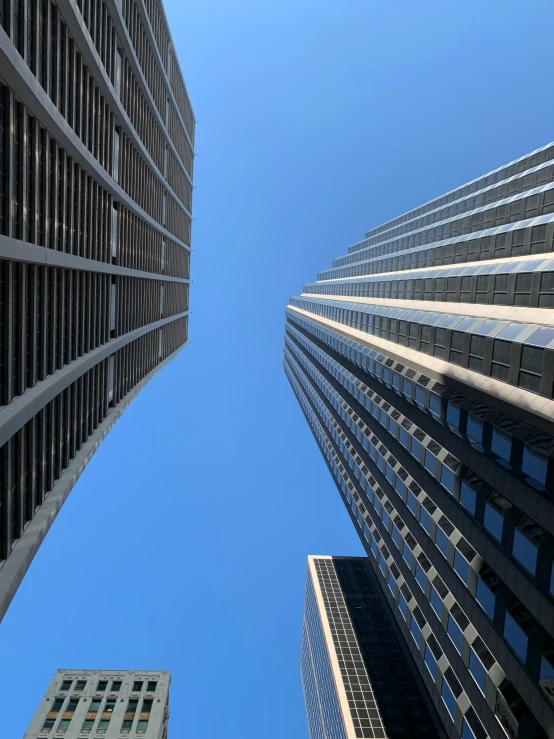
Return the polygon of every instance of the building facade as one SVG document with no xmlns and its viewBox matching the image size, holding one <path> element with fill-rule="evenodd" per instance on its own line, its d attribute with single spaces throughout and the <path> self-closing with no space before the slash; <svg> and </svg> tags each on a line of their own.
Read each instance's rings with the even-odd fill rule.
<svg viewBox="0 0 554 739">
<path fill-rule="evenodd" d="M 136 393 L 187 343 L 194 119 L 160 0 L 0 0 L 0 619 L 5 612 L 43 537 L 92 454 Z"/>
<path fill-rule="evenodd" d="M 417 686 L 417 676 L 413 674 L 412 660 L 395 627 L 369 564 L 366 558 L 309 556 L 307 570 L 301 653 L 301 674 L 309 729 L 310 739 L 354 739 L 360 737 L 399 739 L 403 737 L 437 738 L 444 736 L 438 718 Z"/>
<path fill-rule="evenodd" d="M 370 563 L 437 710 L 450 737 L 532 739 L 554 736 L 554 536 L 554 254 L 554 145 L 546 146 L 374 229 L 291 300 L 286 313 L 285 371 L 369 557 Z"/>
<path fill-rule="evenodd" d="M 135 671 L 61 670 L 56 672 L 23 739 L 81 739 L 85 737 L 111 739 L 140 737 L 144 739 L 167 739 L 168 733 L 170 672 Z"/>
</svg>

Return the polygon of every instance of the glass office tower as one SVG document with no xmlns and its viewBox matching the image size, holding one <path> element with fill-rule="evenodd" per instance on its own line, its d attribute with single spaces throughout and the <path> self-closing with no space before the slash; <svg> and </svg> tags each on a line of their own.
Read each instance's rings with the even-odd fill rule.
<svg viewBox="0 0 554 739">
<path fill-rule="evenodd" d="M 554 538 L 554 254 L 554 145 L 546 146 L 374 229 L 291 300 L 286 313 L 285 371 L 367 552 L 372 567 L 449 736 L 540 739 L 554 736 Z"/>
<path fill-rule="evenodd" d="M 62 737 L 66 739 L 84 739 L 88 737 L 107 739 L 119 739 L 123 737 L 149 739 L 167 739 L 168 734 L 170 673 L 166 671 L 61 670 L 56 672 L 35 714 L 23 739 L 48 739 L 52 737 Z"/>
<path fill-rule="evenodd" d="M 425 702 L 412 672 L 412 662 L 397 630 L 366 558 L 309 556 L 308 560 L 301 648 L 301 673 L 310 739 L 352 739 L 356 738 L 395 739 L 410 737 L 437 739 L 443 735 L 438 718 Z"/>
<path fill-rule="evenodd" d="M 194 119 L 160 0 L 75 0 L 0 0 L 0 614 L 2 618 L 43 537 L 91 456 L 133 397 L 187 342 Z"/>
</svg>

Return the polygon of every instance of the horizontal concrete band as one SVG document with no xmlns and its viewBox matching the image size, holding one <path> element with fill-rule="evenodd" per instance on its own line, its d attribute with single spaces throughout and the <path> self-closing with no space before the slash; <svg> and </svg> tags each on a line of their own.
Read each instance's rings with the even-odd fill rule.
<svg viewBox="0 0 554 739">
<path fill-rule="evenodd" d="M 518 306 L 515 311 L 513 306 L 492 305 L 486 304 L 454 303 L 442 301 L 411 300 L 390 298 L 370 298 L 340 295 L 315 294 L 303 293 L 301 297 L 309 299 L 318 299 L 333 300 L 348 303 L 358 303 L 366 306 L 389 307 L 434 313 L 441 313 L 510 322 L 537 324 L 545 326 L 554 326 L 554 309 L 542 308 L 529 308 Z M 401 316 L 398 320 L 404 320 Z"/>
<path fill-rule="evenodd" d="M 550 251 L 542 254 L 517 256 L 477 261 L 402 269 L 395 271 L 383 272 L 313 281 L 305 285 L 345 284 L 376 281 L 380 279 L 392 280 L 397 279 L 421 279 L 424 273 L 426 277 L 428 272 L 451 270 L 449 274 L 443 277 L 469 276 L 467 277 L 480 276 L 480 274 L 470 275 L 461 274 L 462 271 L 470 267 L 488 265 L 501 266 L 510 263 L 553 260 L 554 255 Z M 428 244 L 430 248 L 435 245 Z M 492 274 L 488 272 L 483 274 Z"/>
<path fill-rule="evenodd" d="M 120 100 L 113 87 L 80 12 L 74 1 L 70 0 L 59 0 L 58 5 L 71 35 L 74 39 L 85 62 L 119 122 L 129 137 L 132 138 L 151 168 L 164 185 L 174 196 L 190 217 L 189 212 L 172 190 L 152 159 L 127 115 Z M 160 116 L 148 86 L 143 79 L 143 92 L 165 136 L 166 142 L 175 154 L 187 179 L 192 183 L 192 177 L 186 170 Z M 116 27 L 122 22 L 118 8 L 114 6 L 112 20 Z"/>
<path fill-rule="evenodd" d="M 0 259 L 61 268 L 75 270 L 117 275 L 170 282 L 189 283 L 189 279 L 176 277 L 118 266 L 113 264 L 86 258 L 17 240 L 10 237 L 0 235 Z"/>
<path fill-rule="evenodd" d="M 70 363 L 34 386 L 0 410 L 0 447 L 6 442 L 54 398 L 90 369 L 128 344 L 146 334 L 189 314 L 189 310 L 160 320 L 130 332 L 120 337 L 113 339 Z"/>
<path fill-rule="evenodd" d="M 132 401 L 151 379 L 176 356 L 186 344 L 183 344 L 136 385 L 108 415 L 85 443 L 58 480 L 14 547 L 9 556 L 0 567 L 0 621 L 2 620 L 37 551 L 76 482 L 105 437 Z"/>
<path fill-rule="evenodd" d="M 485 405 L 492 407 L 554 437 L 554 401 L 495 379 L 403 346 L 380 338 L 293 306 L 288 304 L 287 309 L 342 335 L 347 339 L 352 339 L 369 348 L 381 352 L 391 358 L 439 382 L 461 390 Z"/>
<path fill-rule="evenodd" d="M 71 157 L 116 200 L 169 239 L 190 251 L 190 246 L 181 241 L 149 215 L 124 191 L 98 162 L 84 145 L 47 95 L 23 59 L 16 50 L 3 28 L 0 27 L 0 76 L 32 114 L 48 131 Z M 136 141 L 136 132 L 132 136 Z"/>
</svg>

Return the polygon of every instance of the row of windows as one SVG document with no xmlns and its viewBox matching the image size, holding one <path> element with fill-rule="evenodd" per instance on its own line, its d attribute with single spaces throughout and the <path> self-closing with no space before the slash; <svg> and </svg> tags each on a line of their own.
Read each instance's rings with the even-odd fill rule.
<svg viewBox="0 0 554 739">
<path fill-rule="evenodd" d="M 157 60 L 148 40 L 148 36 L 145 29 L 135 0 L 124 0 L 122 4 L 122 14 L 133 46 L 150 92 L 161 117 L 165 119 L 166 92 L 165 81 Z"/>
<path fill-rule="evenodd" d="M 164 172 L 165 135 L 145 96 L 128 60 L 124 59 L 120 95 L 121 103 L 139 136 L 160 172 Z"/>
<path fill-rule="evenodd" d="M 551 252 L 553 247 L 552 238 L 554 229 L 552 222 L 527 228 L 508 228 L 499 233 L 471 239 L 467 238 L 451 243 L 424 248 L 420 247 L 393 257 L 383 259 L 377 258 L 350 267 L 323 271 L 318 276 L 318 280 L 324 280 L 417 269 L 429 267 L 506 258 Z"/>
<path fill-rule="evenodd" d="M 70 37 L 55 4 L 46 1 L 44 10 L 54 33 L 60 35 L 59 43 L 56 35 L 49 41 L 52 63 L 42 81 L 53 101 L 80 138 L 102 166 L 116 178 L 122 173 L 123 177 L 119 178 L 123 188 L 153 217 L 160 223 L 162 215 L 161 198 L 141 197 L 145 187 L 163 189 L 161 183 L 133 146 L 125 143 L 119 148 L 114 116 Z M 157 142 L 158 155 L 156 161 L 160 170 L 164 170 L 164 150 L 163 136 L 161 132 Z M 190 183 L 182 174 L 175 180 L 187 183 L 180 188 L 191 189 Z M 100 23 L 100 12 L 94 18 L 91 11 L 87 16 L 90 22 Z M 151 133 L 145 136 L 145 145 L 152 147 Z M 120 75 L 120 57 L 118 52 L 117 74 Z M 65 70 L 64 65 L 67 56 L 69 69 Z M 33 30 L 36 24 L 29 22 L 29 29 Z M 153 204 L 157 204 L 157 212 L 152 211 Z M 58 64 L 62 65 L 63 72 L 58 71 Z M 133 178 L 124 176 L 133 172 Z M 29 140 L 21 137 L 21 142 Z M 30 18 L 35 18 L 32 12 Z"/>
<path fill-rule="evenodd" d="M 554 438 L 525 425 L 511 417 L 493 410 L 479 401 L 472 401 L 466 394 L 455 391 L 412 370 L 378 352 L 353 342 L 345 341 L 340 335 L 316 325 L 291 312 L 287 317 L 290 322 L 336 353 L 350 361 L 364 372 L 388 387 L 450 429 L 470 442 L 478 451 L 486 453 L 505 469 L 521 473 L 525 480 L 536 489 L 543 490 L 553 483 L 554 463 L 549 460 L 554 450 Z M 367 403 L 366 393 L 370 390 L 356 374 L 351 374 L 344 369 L 344 360 L 340 360 L 334 364 L 349 380 L 347 385 L 350 393 L 363 404 Z M 307 339 L 301 334 L 301 340 L 312 352 L 311 343 L 306 344 Z"/>
<path fill-rule="evenodd" d="M 168 103 L 167 125 L 169 135 L 175 146 L 177 152 L 186 170 L 192 178 L 193 168 L 193 151 L 188 139 L 183 130 L 181 122 L 173 106 Z"/>
<path fill-rule="evenodd" d="M 450 222 L 425 232 L 418 232 L 411 236 L 374 248 L 357 253 L 355 258 L 349 256 L 347 264 L 356 263 L 379 256 L 418 247 L 423 244 L 429 244 L 504 225 L 532 219 L 550 214 L 554 211 L 554 188 L 541 193 L 503 205 L 481 211 L 457 221 Z M 345 264 L 343 257 L 334 261 L 333 266 L 338 267 Z"/>
<path fill-rule="evenodd" d="M 386 299 L 417 300 L 467 303 L 472 304 L 488 304 L 554 308 L 554 272 L 534 272 L 518 271 L 516 275 L 506 273 L 518 267 L 517 263 L 506 264 L 506 272 L 491 274 L 414 279 L 409 273 L 397 279 L 362 281 L 343 283 L 314 283 L 305 287 L 304 292 L 308 294 L 336 295 Z"/>
<path fill-rule="evenodd" d="M 95 690 L 98 692 L 119 692 L 122 685 L 122 680 L 116 680 L 102 679 L 97 682 Z M 61 682 L 60 691 L 65 691 L 73 690 L 77 692 L 81 692 L 86 689 L 87 679 L 79 679 L 75 681 L 71 678 L 66 678 Z M 151 680 L 146 681 L 142 680 L 135 680 L 133 683 L 133 692 L 141 692 L 145 683 L 147 692 L 155 692 L 157 687 L 157 680 Z"/>
<path fill-rule="evenodd" d="M 325 432 L 318 421 L 310 404 L 290 370 L 286 367 L 287 375 L 317 441 L 324 455 L 335 478 L 338 489 L 344 494 L 348 507 L 353 499 L 350 489 L 354 490 L 354 485 L 349 479 L 337 453 L 333 448 Z M 460 733 L 463 739 L 485 739 L 486 735 L 473 709 L 469 707 L 463 716 L 461 721 L 463 728 Z M 461 698 L 463 691 L 451 668 L 447 674 L 450 685 L 455 686 L 455 696 Z M 414 631 L 418 636 L 418 644 L 421 652 L 420 639 L 421 630 L 415 620 L 416 616 L 424 625 L 424 619 L 419 608 L 415 607 L 414 624 L 419 628 L 419 634 L 414 626 Z M 369 529 L 365 523 L 362 513 L 357 518 L 355 513 L 355 519 L 361 530 L 367 529 L 366 538 L 369 534 Z M 438 688 L 438 697 L 441 693 L 440 683 L 441 685 L 442 672 L 438 671 L 435 684 Z M 433 637 L 432 646 L 439 656 L 440 648 Z M 375 568 L 377 573 L 383 576 L 383 568 Z M 412 596 L 406 585 L 403 585 L 409 595 L 409 601 Z M 467 706 L 470 702 L 460 700 L 461 704 Z M 444 664 L 445 660 L 444 655 L 440 666 Z M 344 480 L 348 479 L 348 488 Z M 425 640 L 422 649 L 426 649 Z M 401 600 L 397 606 L 401 608 Z M 422 665 L 418 664 L 419 669 L 422 669 Z M 430 661 L 428 657 L 426 663 Z"/>
<path fill-rule="evenodd" d="M 375 479 L 371 475 L 366 489 L 364 476 L 369 474 L 362 461 L 342 429 L 341 425 L 335 421 L 328 421 L 328 412 L 315 397 L 320 413 L 329 426 L 336 443 L 340 448 L 340 457 L 347 461 L 388 532 L 409 566 L 417 581 L 439 617 L 444 623 L 442 601 L 448 595 L 448 591 L 438 576 L 433 579 L 433 587 L 429 589 L 427 580 L 431 564 L 422 552 L 418 556 L 419 548 L 395 509 L 385 495 L 377 488 Z M 509 592 L 499 578 L 495 576 L 495 587 L 501 594 L 494 623 L 529 671 L 535 673 L 540 665 L 540 675 L 532 674 L 534 680 L 551 679 L 554 675 L 552 656 L 554 652 L 553 641 L 541 630 L 527 610 Z M 389 465 L 396 465 L 396 461 L 388 455 L 390 461 L 383 460 L 388 468 L 378 462 L 379 455 L 375 446 L 380 442 L 373 436 L 370 449 L 373 460 L 382 470 L 394 491 L 400 494 L 410 510 L 415 513 L 415 499 L 412 495 L 414 506 L 410 505 L 410 490 L 407 497 L 399 492 L 392 474 L 389 478 Z M 473 592 L 475 585 L 475 576 L 469 578 L 470 569 L 466 557 L 472 553 L 464 551 L 464 556 L 454 556 L 451 566 Z M 338 395 L 332 403 L 355 435 L 361 422 L 356 423 L 353 418 L 344 411 L 344 403 Z M 484 591 L 489 592 L 480 576 L 477 581 L 476 599 L 481 603 Z M 528 658 L 527 652 L 528 640 L 527 635 L 532 632 L 534 637 Z M 541 650 L 543 655 L 538 664 L 533 653 Z M 423 516 L 419 524 L 427 531 Z M 365 507 L 358 502 L 361 512 L 365 515 Z M 469 624 L 466 617 L 462 629 L 466 629 Z M 489 654 L 489 670 L 494 661 Z M 488 652 L 483 643 L 481 653 Z M 462 655 L 462 647 L 455 642 L 458 649 Z M 433 596 L 437 597 L 437 604 L 433 605 Z M 387 549 L 383 562 L 389 557 Z M 481 688 L 484 693 L 484 684 Z"/>
<path fill-rule="evenodd" d="M 156 221 L 163 224 L 163 203 L 164 197 L 172 198 L 169 194 L 165 193 L 162 183 L 154 173 L 147 163 L 140 155 L 130 139 L 123 132 L 119 148 L 120 159 L 117 173 L 114 172 L 114 178 L 136 203 Z"/>
<path fill-rule="evenodd" d="M 195 119 L 192 110 L 179 65 L 174 52 L 170 53 L 169 69 L 170 83 L 176 102 L 191 143 L 194 144 Z M 192 174 L 192 168 L 188 171 Z"/>
<path fill-rule="evenodd" d="M 487 204 L 504 200 L 538 187 L 542 187 L 552 182 L 554 175 L 554 166 L 550 165 L 512 181 L 446 208 L 397 229 L 385 238 L 391 238 L 419 229 L 431 224 L 454 218 L 458 215 L 468 213 L 467 217 L 460 221 L 445 223 L 421 234 L 414 233 L 413 238 L 401 239 L 399 243 L 405 246 L 416 245 L 484 228 L 482 224 L 488 222 L 494 225 L 500 209 L 506 209 L 500 211 L 508 220 L 503 222 L 514 222 L 554 211 L 554 191 L 550 189 L 512 200 L 504 205 L 498 205 L 495 218 L 482 209 Z M 378 250 L 365 249 L 334 261 L 334 266 L 350 264 L 374 253 L 385 253 Z M 384 239 L 368 239 L 368 245 Z M 469 231 L 462 230 L 468 225 Z"/>
<path fill-rule="evenodd" d="M 346 388 L 392 437 L 397 441 L 452 495 L 482 524 L 495 541 L 501 543 L 506 553 L 515 558 L 525 571 L 535 577 L 537 573 L 537 565 L 547 590 L 546 583 L 550 583 L 550 593 L 554 594 L 554 570 L 552 566 L 553 542 L 543 528 L 530 519 L 470 470 L 464 473 L 460 463 L 438 444 L 427 436 L 417 426 L 343 368 L 339 363 L 331 361 L 323 355 L 298 332 L 294 331 L 291 336 L 310 353 L 317 363 Z M 433 503 L 427 504 L 426 495 L 423 502 L 427 510 L 420 509 L 416 502 L 417 493 L 408 494 L 408 499 L 413 503 L 412 512 L 435 542 L 434 523 L 432 517 L 437 521 L 441 513 Z M 287 336 L 287 344 L 295 353 L 298 359 L 309 371 L 311 359 L 306 360 L 290 343 Z M 354 413 L 353 420 L 366 436 L 370 437 L 370 431 Z M 504 441 L 501 433 L 499 442 L 493 434 L 493 448 L 497 448 Z M 441 538 L 441 551 L 446 556 L 446 540 Z M 441 527 L 451 533 L 454 527 L 448 522 Z M 369 443 L 355 430 L 364 447 Z M 439 531 L 437 531 L 437 545 L 439 545 Z M 394 474 L 391 467 L 391 481 Z M 358 387 L 353 391 L 352 384 Z M 377 458 L 384 464 L 382 457 Z"/>
<path fill-rule="evenodd" d="M 0 449 L 0 488 L 3 492 L 0 501 L 0 558 L 6 558 L 41 504 L 83 445 L 108 414 L 110 407 L 116 406 L 162 361 L 168 357 L 187 341 L 187 318 L 183 317 L 165 325 L 159 330 L 152 331 L 131 342 L 81 376 L 40 411 Z"/>
<path fill-rule="evenodd" d="M 82 700 L 80 696 L 72 696 L 67 699 L 63 698 L 56 698 L 41 728 L 41 733 L 50 733 L 54 728 L 57 733 L 64 733 L 69 729 Z M 107 698 L 103 704 L 102 699 L 92 699 L 86 709 L 85 718 L 81 726 L 81 731 L 88 732 L 94 728 L 98 731 L 104 733 L 109 728 L 117 703 L 116 699 Z M 153 699 L 143 698 L 135 729 L 139 733 L 146 733 L 152 709 Z M 128 733 L 133 726 L 138 709 L 139 699 L 132 698 L 128 700 L 121 726 L 121 732 Z"/>
<path fill-rule="evenodd" d="M 123 206 L 115 207 L 111 196 L 73 160 L 67 154 L 15 98 L 8 88 L 0 85 L 0 232 L 18 239 L 88 258 L 108 262 L 115 260 L 122 266 L 149 271 L 161 272 L 160 260 L 163 238 L 161 233 Z M 170 212 L 173 228 L 185 228 L 187 240 L 191 232 L 186 228 L 187 216 L 181 212 L 182 219 L 173 215 L 173 209 L 180 211 L 179 206 L 171 200 Z M 188 253 L 169 261 L 176 266 L 183 262 L 184 272 L 188 272 Z M 169 251 L 175 252 L 177 245 L 166 239 Z M 164 201 L 160 193 L 160 204 Z"/>
<path fill-rule="evenodd" d="M 111 206 L 111 196 L 76 163 L 49 135 L 17 100 L 8 88 L 0 85 L 0 138 L 0 180 L 3 184 L 0 190 L 0 232 L 14 238 L 89 258 L 110 262 L 109 225 L 108 210 Z"/>
<path fill-rule="evenodd" d="M 78 451 L 109 412 L 109 360 L 105 360 L 87 372 L 44 407 L 7 442 L 0 449 L 0 487 L 2 491 L 0 511 L 0 560 L 7 557 L 28 523 Z"/>
<path fill-rule="evenodd" d="M 150 280 L 38 266 L 0 260 L 0 404 L 5 405 L 34 385 L 76 359 L 104 344 L 112 338 L 173 315 L 184 312 L 188 309 L 188 284 Z"/>
<path fill-rule="evenodd" d="M 447 204 L 469 196 L 486 188 L 490 188 L 495 184 L 510 178 L 518 179 L 517 175 L 533 168 L 540 169 L 542 165 L 554 158 L 554 146 L 550 145 L 499 169 L 438 198 L 423 205 L 368 232 L 366 238 L 400 224 L 436 209 Z M 362 248 L 358 243 L 351 250 Z"/>
<path fill-rule="evenodd" d="M 411 337 L 413 349 L 550 398 L 554 397 L 554 355 L 552 350 L 539 348 L 554 341 L 554 328 L 458 316 L 385 308 L 328 300 L 291 298 L 290 304 L 314 314 L 395 343 L 408 346 Z M 388 311 L 399 318 L 390 318 L 382 314 Z M 441 322 L 442 326 L 428 325 Z"/>
</svg>

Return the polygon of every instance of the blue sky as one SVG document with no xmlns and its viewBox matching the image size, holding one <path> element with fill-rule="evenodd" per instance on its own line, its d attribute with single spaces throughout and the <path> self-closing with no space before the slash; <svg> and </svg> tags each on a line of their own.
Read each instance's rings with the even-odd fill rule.
<svg viewBox="0 0 554 739">
<path fill-rule="evenodd" d="M 303 739 L 307 737 L 298 667 L 305 560 L 307 553 L 361 554 L 358 540 L 282 371 L 284 309 L 288 299 L 374 225 L 554 139 L 551 42 L 554 8 L 552 0 L 465 0 L 457 2 L 422 0 L 234 0 L 166 0 L 167 13 L 198 121 L 194 211 L 190 345 L 144 390 L 107 438 L 75 488 L 37 556 L 0 629 L 0 694 L 3 700 L 2 739 L 20 738 L 56 668 L 168 669 L 172 671 L 170 738 Z"/>
</svg>

